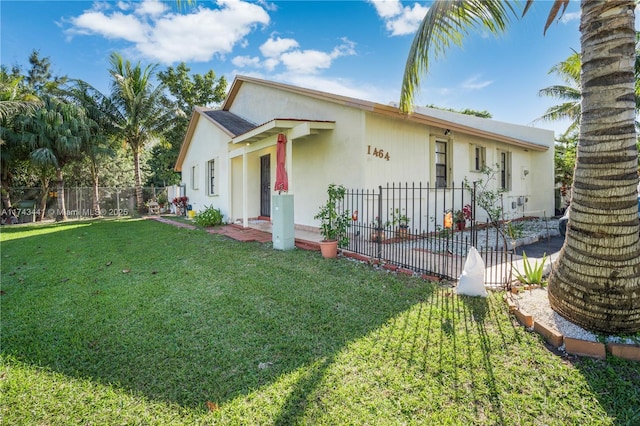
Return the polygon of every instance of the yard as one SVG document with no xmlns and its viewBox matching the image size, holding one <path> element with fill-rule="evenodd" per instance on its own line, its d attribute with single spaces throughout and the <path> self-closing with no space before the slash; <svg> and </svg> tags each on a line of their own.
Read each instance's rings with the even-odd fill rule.
<svg viewBox="0 0 640 426">
<path fill-rule="evenodd" d="M 456 296 L 451 290 L 411 277 L 381 272 L 357 262 L 324 260 L 317 252 L 273 250 L 270 244 L 242 243 L 198 230 L 185 230 L 146 220 L 112 220 L 33 226 L 1 227 L 1 276 L 0 423 L 20 425 L 113 424 L 327 424 L 414 424 L 489 425 L 552 424 L 627 425 L 640 424 L 640 363 L 613 358 L 602 361 L 557 356 L 548 350 L 539 336 L 524 329 L 509 316 L 500 292 L 483 299 Z"/>
</svg>

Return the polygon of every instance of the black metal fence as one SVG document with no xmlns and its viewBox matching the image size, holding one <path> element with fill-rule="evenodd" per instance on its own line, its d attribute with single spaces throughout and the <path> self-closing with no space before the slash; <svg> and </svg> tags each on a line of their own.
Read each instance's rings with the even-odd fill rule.
<svg viewBox="0 0 640 426">
<path fill-rule="evenodd" d="M 64 187 L 64 202 L 67 218 L 72 219 L 81 219 L 99 216 L 108 217 L 129 216 L 135 214 L 138 210 L 135 188 L 130 187 L 99 187 L 97 196 L 100 210 L 99 214 L 95 212 L 93 204 L 94 194 L 94 189 L 90 187 Z M 18 223 L 32 222 L 42 219 L 54 219 L 61 214 L 59 210 L 57 201 L 60 195 L 55 188 L 49 189 L 44 194 L 41 188 L 33 187 L 11 187 L 9 193 L 12 204 L 12 211 L 3 213 L 16 215 Z M 164 197 L 168 209 L 170 207 L 166 188 L 143 187 L 143 200 L 160 199 Z"/>
<path fill-rule="evenodd" d="M 373 260 L 411 270 L 417 273 L 454 280 L 462 273 L 467 255 L 471 247 L 475 247 L 485 261 L 485 284 L 508 287 L 512 277 L 511 263 L 513 259 L 513 250 L 506 246 L 506 240 L 498 230 L 486 221 L 480 222 L 476 219 L 477 208 L 473 189 L 464 187 L 440 188 L 407 183 L 382 186 L 372 190 L 348 190 L 343 207 L 352 213 L 352 223 L 349 229 L 350 242 L 347 250 L 363 255 Z"/>
</svg>

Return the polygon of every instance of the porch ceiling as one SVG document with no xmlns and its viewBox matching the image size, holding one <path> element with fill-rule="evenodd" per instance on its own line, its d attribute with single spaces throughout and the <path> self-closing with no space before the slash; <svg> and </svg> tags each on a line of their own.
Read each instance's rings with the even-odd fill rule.
<svg viewBox="0 0 640 426">
<path fill-rule="evenodd" d="M 294 130 L 289 134 L 290 139 L 294 139 L 312 134 L 316 134 L 321 130 L 332 130 L 335 126 L 335 121 L 308 120 L 294 119 L 275 119 L 258 126 L 245 133 L 232 138 L 231 144 L 249 144 L 263 140 L 279 133 L 285 133 L 290 130 Z"/>
</svg>

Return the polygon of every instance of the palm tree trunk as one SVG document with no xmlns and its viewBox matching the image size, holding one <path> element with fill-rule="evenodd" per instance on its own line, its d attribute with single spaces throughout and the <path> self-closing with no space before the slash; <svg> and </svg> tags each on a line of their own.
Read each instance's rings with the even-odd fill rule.
<svg viewBox="0 0 640 426">
<path fill-rule="evenodd" d="M 46 205 L 48 197 L 50 179 L 44 175 L 40 179 L 41 187 L 42 189 L 42 193 L 40 201 L 39 216 L 38 220 L 41 221 L 44 219 L 46 211 Z"/>
<path fill-rule="evenodd" d="M 56 169 L 57 187 L 57 205 L 56 220 L 61 221 L 65 221 L 68 219 L 67 217 L 65 205 L 64 187 L 64 183 L 63 176 L 61 167 Z"/>
<path fill-rule="evenodd" d="M 549 282 L 549 300 L 553 309 L 568 319 L 588 329 L 607 333 L 634 332 L 640 330 L 640 247 L 637 199 L 637 152 L 635 128 L 634 71 L 635 49 L 634 0 L 601 2 L 585 1 L 581 5 L 582 88 L 583 92 L 580 132 L 567 238 Z"/>
<path fill-rule="evenodd" d="M 136 203 L 136 208 L 141 214 L 144 210 L 144 203 L 142 191 L 141 175 L 140 158 L 140 149 L 133 149 L 134 163 L 134 175 L 135 181 Z"/>
<path fill-rule="evenodd" d="M 93 188 L 92 205 L 92 216 L 97 217 L 101 216 L 101 213 L 99 201 L 99 179 L 98 175 L 97 166 L 95 163 L 91 163 L 92 184 Z"/>
</svg>

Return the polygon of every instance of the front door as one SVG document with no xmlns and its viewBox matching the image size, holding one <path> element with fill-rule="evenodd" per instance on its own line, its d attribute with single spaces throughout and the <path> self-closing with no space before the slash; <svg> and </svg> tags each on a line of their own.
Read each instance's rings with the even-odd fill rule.
<svg viewBox="0 0 640 426">
<path fill-rule="evenodd" d="M 260 177 L 260 183 L 261 187 L 260 192 L 260 216 L 270 217 L 270 203 L 271 199 L 270 178 L 271 174 L 270 173 L 270 154 L 260 157 L 261 168 Z"/>
</svg>

